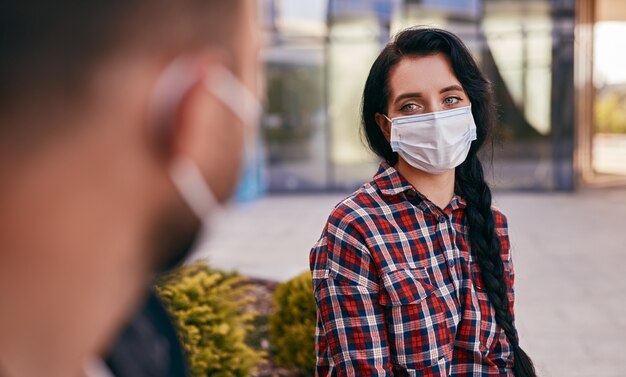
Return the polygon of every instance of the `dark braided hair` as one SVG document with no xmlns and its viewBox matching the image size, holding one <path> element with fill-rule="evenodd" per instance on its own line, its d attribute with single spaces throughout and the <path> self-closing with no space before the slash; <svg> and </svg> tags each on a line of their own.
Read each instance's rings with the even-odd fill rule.
<svg viewBox="0 0 626 377">
<path fill-rule="evenodd" d="M 455 74 L 468 96 L 472 106 L 472 111 L 477 127 L 477 140 L 473 141 L 467 158 L 456 170 L 456 191 L 465 198 L 467 204 L 465 212 L 469 231 L 469 238 L 472 249 L 476 254 L 487 294 L 494 309 L 497 323 L 503 330 L 512 346 L 514 354 L 514 372 L 517 377 L 536 377 L 532 361 L 519 345 L 519 340 L 509 305 L 506 281 L 500 241 L 496 232 L 494 215 L 492 211 L 492 200 L 491 191 L 484 178 L 483 168 L 477 154 L 482 146 L 490 137 L 496 122 L 495 110 L 490 83 L 483 75 L 466 47 L 458 37 L 448 31 L 432 28 L 417 27 L 403 30 L 382 51 L 372 66 L 364 88 L 362 107 L 362 123 L 367 142 L 372 150 L 391 165 L 396 165 L 399 156 L 394 152 L 375 120 L 375 114 L 380 113 L 386 114 L 389 95 L 389 71 L 405 56 L 421 56 L 443 53 L 449 57 Z"/>
</svg>

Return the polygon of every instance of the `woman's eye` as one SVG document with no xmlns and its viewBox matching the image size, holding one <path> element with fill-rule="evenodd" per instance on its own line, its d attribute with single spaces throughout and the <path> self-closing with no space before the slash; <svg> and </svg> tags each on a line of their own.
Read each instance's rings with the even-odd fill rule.
<svg viewBox="0 0 626 377">
<path fill-rule="evenodd" d="M 461 99 L 460 97 L 453 96 L 445 98 L 444 103 L 447 105 L 453 105 L 461 101 Z"/>
<path fill-rule="evenodd" d="M 417 105 L 413 103 L 410 103 L 403 106 L 402 106 L 400 110 L 404 112 L 409 112 L 417 110 L 418 106 Z"/>
</svg>

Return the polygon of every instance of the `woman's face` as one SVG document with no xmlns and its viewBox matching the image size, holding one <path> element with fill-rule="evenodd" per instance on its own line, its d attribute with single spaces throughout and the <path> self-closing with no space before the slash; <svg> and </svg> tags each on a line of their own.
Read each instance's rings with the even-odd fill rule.
<svg viewBox="0 0 626 377">
<path fill-rule="evenodd" d="M 389 82 L 390 92 L 387 107 L 387 117 L 391 119 L 396 117 L 442 111 L 471 105 L 468 97 L 454 73 L 449 58 L 444 54 L 439 53 L 432 55 L 408 57 L 404 58 L 391 69 Z M 391 124 L 381 114 L 377 114 L 376 119 L 388 140 Z"/>
</svg>

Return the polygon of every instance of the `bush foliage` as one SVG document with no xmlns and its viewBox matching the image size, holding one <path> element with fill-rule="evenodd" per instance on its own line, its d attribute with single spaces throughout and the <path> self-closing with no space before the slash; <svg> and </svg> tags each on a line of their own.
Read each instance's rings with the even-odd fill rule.
<svg viewBox="0 0 626 377">
<path fill-rule="evenodd" d="M 612 90 L 601 94 L 597 97 L 594 109 L 594 120 L 596 131 L 603 133 L 626 133 L 626 92 L 616 90 Z"/>
<path fill-rule="evenodd" d="M 190 265 L 182 267 L 164 276 L 160 279 L 156 288 L 159 295 L 174 318 L 187 355 L 192 376 L 242 377 L 251 375 L 256 369 L 257 364 L 263 360 L 264 355 L 246 344 L 245 340 L 255 314 L 245 308 L 253 300 L 248 293 L 251 287 L 245 279 L 235 274 L 226 274 L 211 270 L 205 262 L 197 262 Z"/>
<path fill-rule="evenodd" d="M 274 360 L 279 366 L 295 369 L 303 376 L 313 376 L 316 362 L 315 345 L 316 306 L 312 290 L 312 281 L 310 272 L 306 272 L 278 286 L 273 296 L 274 307 L 275 311 L 270 318 L 270 336 Z"/>
</svg>

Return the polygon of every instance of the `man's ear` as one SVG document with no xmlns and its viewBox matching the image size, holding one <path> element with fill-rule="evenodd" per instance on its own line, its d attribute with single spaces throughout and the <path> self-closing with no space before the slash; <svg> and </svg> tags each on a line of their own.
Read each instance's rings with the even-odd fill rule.
<svg viewBox="0 0 626 377">
<path fill-rule="evenodd" d="M 202 174 L 204 180 L 210 187 L 215 197 L 221 202 L 225 201 L 230 195 L 237 181 L 244 140 L 245 127 L 221 97 L 212 91 L 207 83 L 207 77 L 225 65 L 219 59 L 210 59 L 202 55 L 188 57 L 175 61 L 171 67 L 167 68 L 156 90 L 159 100 L 155 101 L 155 112 L 160 115 L 155 123 L 162 125 L 163 129 L 158 133 L 161 138 L 161 147 L 165 152 L 161 161 L 168 170 L 181 158 L 193 161 Z"/>
<path fill-rule="evenodd" d="M 162 139 L 160 144 L 165 147 L 168 160 L 180 154 L 190 157 L 202 157 L 197 155 L 201 149 L 206 148 L 199 141 L 205 139 L 211 135 L 204 135 L 211 124 L 210 115 L 214 111 L 215 99 L 211 98 L 201 84 L 210 61 L 203 56 L 179 58 L 170 64 L 163 73 L 156 86 L 153 99 L 153 104 L 154 125 L 160 128 L 158 134 Z"/>
<path fill-rule="evenodd" d="M 376 113 L 375 116 L 375 120 L 377 124 L 381 130 L 387 141 L 390 142 L 391 124 L 391 123 L 384 115 L 380 113 Z"/>
</svg>

